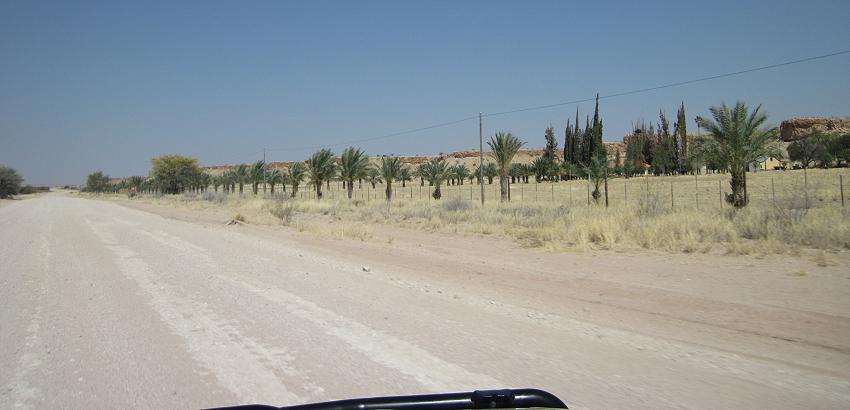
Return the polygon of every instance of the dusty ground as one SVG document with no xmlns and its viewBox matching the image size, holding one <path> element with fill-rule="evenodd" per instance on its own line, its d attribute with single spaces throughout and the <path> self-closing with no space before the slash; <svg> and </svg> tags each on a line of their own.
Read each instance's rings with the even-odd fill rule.
<svg viewBox="0 0 850 410">
<path fill-rule="evenodd" d="M 357 396 L 504 387 L 540 387 L 551 391 L 575 408 L 709 408 L 841 408 L 850 406 L 850 280 L 847 252 L 829 254 L 829 259 L 638 253 L 549 253 L 521 248 L 509 240 L 470 236 L 428 234 L 379 226 L 372 241 L 322 239 L 283 227 L 222 224 L 230 215 L 159 207 L 141 203 L 123 204 L 48 195 L 0 207 L 0 381 L 0 407 L 193 407 L 255 402 L 286 404 Z"/>
</svg>

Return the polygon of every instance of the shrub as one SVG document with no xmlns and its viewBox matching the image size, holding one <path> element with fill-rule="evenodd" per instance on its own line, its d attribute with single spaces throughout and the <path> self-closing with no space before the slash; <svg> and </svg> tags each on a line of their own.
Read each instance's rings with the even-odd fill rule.
<svg viewBox="0 0 850 410">
<path fill-rule="evenodd" d="M 227 196 L 222 193 L 211 192 L 207 191 L 202 194 L 201 197 L 202 200 L 214 203 L 218 205 L 224 205 L 227 201 Z"/>
<path fill-rule="evenodd" d="M 458 198 L 452 198 L 443 202 L 442 205 L 443 209 L 450 212 L 458 212 L 465 211 L 471 208 L 471 205 L 466 201 L 462 199 Z"/>
<path fill-rule="evenodd" d="M 273 216 L 280 220 L 281 224 L 286 226 L 290 226 L 295 212 L 294 207 L 290 204 L 280 204 L 280 203 L 273 207 L 270 211 Z"/>
<path fill-rule="evenodd" d="M 0 166 L 0 198 L 8 198 L 19 193 L 23 179 L 20 176 L 15 169 L 9 168 L 4 166 Z"/>
<path fill-rule="evenodd" d="M 111 187 L 110 186 L 110 177 L 101 171 L 97 171 L 88 175 L 84 191 L 90 192 L 101 193 L 108 191 Z"/>
</svg>

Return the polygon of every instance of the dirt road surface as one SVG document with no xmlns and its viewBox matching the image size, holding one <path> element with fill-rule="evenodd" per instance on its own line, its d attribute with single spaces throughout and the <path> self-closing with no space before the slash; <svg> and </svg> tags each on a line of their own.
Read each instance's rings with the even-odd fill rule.
<svg viewBox="0 0 850 410">
<path fill-rule="evenodd" d="M 395 231 L 367 242 L 321 239 L 283 227 L 227 226 L 214 217 L 51 194 L 6 204 L 0 208 L 0 408 L 176 408 L 259 403 L 282 405 L 363 396 L 534 386 L 552 391 L 574 408 L 849 408 L 850 404 L 850 284 L 846 253 L 835 254 L 825 267 L 803 257 L 733 257 L 709 255 L 554 253 L 523 249 L 508 240 Z"/>
</svg>

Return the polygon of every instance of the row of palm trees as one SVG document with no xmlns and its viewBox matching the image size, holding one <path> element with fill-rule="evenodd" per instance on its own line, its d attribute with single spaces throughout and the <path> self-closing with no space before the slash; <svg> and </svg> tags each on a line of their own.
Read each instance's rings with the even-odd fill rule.
<svg viewBox="0 0 850 410">
<path fill-rule="evenodd" d="M 432 197 L 440 200 L 442 184 L 463 185 L 465 180 L 480 180 L 481 171 L 479 167 L 473 170 L 463 164 L 449 165 L 445 158 L 439 157 L 413 167 L 402 162 L 401 158 L 390 156 L 382 157 L 377 165 L 370 163 L 368 155 L 360 148 L 349 147 L 337 158 L 330 149 L 321 149 L 310 156 L 306 161 L 292 163 L 283 170 L 271 167 L 262 160 L 251 164 L 242 164 L 217 176 L 200 171 L 185 184 L 191 192 L 203 192 L 212 187 L 215 192 L 236 193 L 243 194 L 246 185 L 250 187 L 253 194 L 258 195 L 261 184 L 265 193 L 267 188 L 275 195 L 276 186 L 280 186 L 283 192 L 287 192 L 287 184 L 291 187 L 290 196 L 295 198 L 301 185 L 305 180 L 314 188 L 317 200 L 323 198 L 323 185 L 328 186 L 332 180 L 341 181 L 349 199 L 353 197 L 354 184 L 361 186 L 364 180 L 375 188 L 377 184 L 384 183 L 386 200 L 391 202 L 393 195 L 393 183 L 400 182 L 404 188 L 407 183 L 418 177 L 422 186 L 427 182 L 433 189 Z M 484 164 L 483 175 L 491 185 L 496 175 L 501 177 L 503 191 L 508 177 L 521 178 L 532 174 L 533 170 L 519 164 L 510 165 L 512 158 L 524 143 L 509 133 L 497 133 L 488 143 L 497 161 Z M 131 188 L 141 191 L 156 191 L 158 186 L 154 178 L 140 179 L 131 183 Z"/>
<path fill-rule="evenodd" d="M 323 199 L 322 186 L 335 179 L 343 182 L 348 198 L 352 198 L 355 179 L 360 185 L 364 179 L 374 187 L 378 183 L 384 183 L 387 202 L 392 200 L 394 182 L 400 181 L 403 185 L 414 178 L 419 178 L 421 186 L 427 181 L 433 188 L 432 197 L 441 199 L 441 186 L 445 183 L 461 185 L 466 178 L 472 181 L 477 178 L 483 185 L 482 174 L 490 183 L 498 175 L 502 202 L 508 200 L 510 183 L 534 176 L 537 181 L 548 178 L 553 181 L 580 175 L 594 183 L 593 199 L 600 199 L 600 183 L 608 177 L 608 159 L 602 154 L 580 169 L 539 158 L 529 164 L 513 164 L 513 158 L 525 143 L 510 133 L 498 132 L 487 141 L 494 160 L 472 171 L 462 164 L 449 165 L 443 157 L 434 158 L 413 168 L 405 164 L 397 157 L 382 157 L 379 164 L 371 164 L 366 153 L 359 148 L 349 147 L 338 158 L 328 149 L 320 149 L 304 162 L 297 162 L 288 166 L 285 171 L 270 168 L 263 160 L 250 165 L 243 164 L 218 176 L 199 172 L 185 185 L 196 191 L 204 191 L 211 185 L 217 193 L 220 186 L 226 192 L 243 194 L 245 184 L 250 184 L 254 195 L 258 194 L 259 186 L 270 187 L 272 194 L 279 183 L 285 193 L 287 184 L 292 187 L 290 196 L 295 197 L 302 182 L 306 179 L 314 187 L 317 199 Z M 776 143 L 777 129 L 763 127 L 767 117 L 757 108 L 751 112 L 744 103 L 740 102 L 731 108 L 725 105 L 709 108 L 714 120 L 701 117 L 697 119 L 701 127 L 709 132 L 709 137 L 692 148 L 706 158 L 711 158 L 731 174 L 732 193 L 727 200 L 737 208 L 747 205 L 746 184 L 746 166 L 761 157 L 779 155 Z M 156 190 L 157 182 L 152 178 L 132 181 L 139 189 Z"/>
</svg>

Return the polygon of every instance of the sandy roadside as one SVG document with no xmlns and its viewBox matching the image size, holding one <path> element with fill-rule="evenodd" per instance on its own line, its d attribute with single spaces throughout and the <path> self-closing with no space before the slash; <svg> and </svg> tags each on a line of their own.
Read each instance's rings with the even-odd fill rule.
<svg viewBox="0 0 850 410">
<path fill-rule="evenodd" d="M 384 278 L 389 281 L 401 281 L 429 293 L 459 288 L 478 294 L 492 301 L 539 310 L 542 318 L 547 314 L 561 315 L 592 323 L 772 361 L 825 371 L 832 374 L 850 378 L 850 275 L 846 270 L 850 257 L 847 252 L 830 253 L 826 261 L 783 255 L 769 257 L 600 251 L 577 253 L 553 253 L 535 249 L 525 249 L 508 239 L 469 235 L 428 233 L 387 226 L 377 226 L 370 241 L 324 239 L 284 227 L 247 224 L 230 228 L 271 240 L 292 241 L 314 251 L 355 259 L 376 272 L 393 272 L 395 276 Z M 139 202 L 119 201 L 121 205 L 153 213 L 166 218 L 214 226 L 221 225 L 231 217 L 227 212 L 203 212 L 159 206 Z"/>
</svg>

